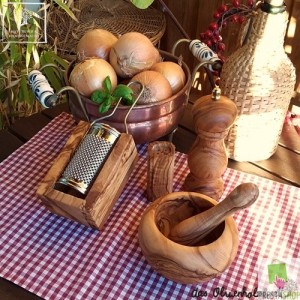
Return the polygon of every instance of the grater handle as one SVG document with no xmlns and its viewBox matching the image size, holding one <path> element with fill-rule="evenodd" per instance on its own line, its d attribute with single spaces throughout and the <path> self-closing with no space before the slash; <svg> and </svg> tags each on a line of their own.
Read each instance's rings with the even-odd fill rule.
<svg viewBox="0 0 300 300">
<path fill-rule="evenodd" d="M 192 83 L 195 79 L 196 71 L 202 66 L 204 66 L 207 75 L 212 88 L 216 85 L 215 84 L 213 76 L 214 72 L 220 72 L 220 71 L 222 67 L 222 62 L 218 57 L 206 44 L 201 42 L 200 40 L 180 39 L 173 45 L 171 52 L 173 56 L 174 55 L 175 57 L 175 52 L 178 45 L 182 43 L 189 43 L 189 49 L 196 58 L 200 61 L 199 63 L 194 70 L 192 78 Z"/>
<path fill-rule="evenodd" d="M 197 39 L 193 40 L 187 39 L 179 39 L 173 46 L 171 52 L 174 56 L 175 54 L 176 49 L 180 43 L 189 43 L 189 49 L 195 58 L 197 58 L 202 64 L 202 62 L 207 64 L 207 68 L 212 72 L 220 70 L 222 66 L 222 62 L 218 55 L 204 43 L 201 41 Z"/>
<path fill-rule="evenodd" d="M 28 81 L 31 88 L 37 100 L 41 103 L 43 107 L 48 108 L 52 107 L 56 105 L 60 94 L 66 91 L 71 91 L 74 93 L 87 121 L 90 122 L 90 120 L 86 109 L 82 102 L 82 100 L 77 90 L 70 86 L 62 87 L 59 91 L 55 93 L 48 80 L 41 72 L 44 68 L 51 67 L 56 68 L 61 74 L 61 70 L 54 64 L 47 64 L 43 66 L 38 70 L 31 71 L 28 75 Z"/>
</svg>

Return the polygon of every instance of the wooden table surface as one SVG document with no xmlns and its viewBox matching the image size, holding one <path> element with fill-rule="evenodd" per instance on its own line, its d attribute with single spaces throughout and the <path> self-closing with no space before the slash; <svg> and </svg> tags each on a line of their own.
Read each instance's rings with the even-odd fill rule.
<svg viewBox="0 0 300 300">
<path fill-rule="evenodd" d="M 255 162 L 237 162 L 229 159 L 228 167 L 238 170 L 295 186 L 300 187 L 300 174 L 299 170 L 300 162 L 300 141 L 299 136 L 293 126 L 285 125 L 281 137 L 279 145 L 275 154 L 267 160 Z M 61 104 L 53 108 L 45 110 L 40 113 L 31 116 L 18 121 L 6 130 L 0 131 L 0 162 L 2 161 L 23 144 L 47 124 L 55 117 L 64 111 L 69 112 L 68 104 Z M 178 128 L 173 136 L 173 142 L 176 147 L 176 151 L 187 153 L 195 139 L 196 136 L 193 130 L 192 118 L 190 114 L 192 105 L 192 100 L 188 105 L 186 111 Z M 37 296 L 0 277 L 0 299 L 13 300 L 42 299 Z"/>
</svg>

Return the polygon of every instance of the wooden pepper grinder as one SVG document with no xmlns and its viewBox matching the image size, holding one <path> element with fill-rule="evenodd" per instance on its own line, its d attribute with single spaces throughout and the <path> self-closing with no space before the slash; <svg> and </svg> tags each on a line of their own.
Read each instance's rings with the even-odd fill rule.
<svg viewBox="0 0 300 300">
<path fill-rule="evenodd" d="M 188 164 L 190 171 L 185 180 L 184 185 L 184 189 L 188 191 L 192 191 L 201 193 L 215 199 L 219 199 L 223 192 L 223 181 L 222 176 L 227 167 L 228 161 L 228 157 L 224 142 L 224 139 L 237 116 L 237 109 L 235 103 L 225 96 L 221 96 L 221 92 L 220 88 L 216 86 L 213 90 L 212 95 L 203 96 L 196 101 L 192 109 L 192 113 L 197 137 L 188 154 Z"/>
</svg>

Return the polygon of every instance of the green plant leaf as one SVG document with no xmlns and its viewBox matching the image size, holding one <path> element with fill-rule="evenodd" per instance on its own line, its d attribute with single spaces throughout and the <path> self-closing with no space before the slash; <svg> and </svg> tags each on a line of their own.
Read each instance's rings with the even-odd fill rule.
<svg viewBox="0 0 300 300">
<path fill-rule="evenodd" d="M 141 9 L 145 9 L 149 7 L 154 1 L 155 0 L 131 0 L 132 3 L 137 7 Z"/>
<path fill-rule="evenodd" d="M 104 102 L 107 98 L 107 96 L 111 96 L 110 95 L 101 90 L 97 90 L 93 92 L 91 96 L 91 100 L 96 103 L 100 104 Z"/>
<path fill-rule="evenodd" d="M 91 96 L 91 100 L 99 105 L 98 109 L 100 113 L 104 113 L 107 112 L 112 105 L 118 102 L 119 99 L 122 98 L 122 103 L 126 105 L 129 105 L 133 103 L 133 90 L 129 87 L 123 84 L 121 84 L 117 85 L 117 86 L 111 94 L 112 87 L 111 82 L 109 76 L 107 76 L 103 82 L 102 87 L 103 85 L 103 89 L 101 90 L 94 91 Z"/>
<path fill-rule="evenodd" d="M 66 70 L 68 68 L 69 64 L 69 62 L 59 56 L 53 51 L 47 50 L 49 51 L 44 51 L 41 55 L 41 57 L 45 56 L 48 62 L 48 63 L 52 63 L 57 65 L 61 70 Z"/>
<path fill-rule="evenodd" d="M 133 94 L 133 90 L 129 87 L 123 84 L 119 84 L 115 89 L 112 94 L 115 97 L 119 98 L 124 97 L 128 97 L 126 96 L 131 95 Z"/>
<path fill-rule="evenodd" d="M 132 105 L 134 103 L 134 99 L 132 94 L 131 94 L 127 96 L 122 98 L 122 104 L 125 105 Z"/>
<path fill-rule="evenodd" d="M 112 88 L 112 86 L 111 81 L 109 76 L 107 76 L 104 80 L 102 84 L 102 85 L 104 92 L 105 92 L 109 94 L 111 94 Z"/>
<path fill-rule="evenodd" d="M 63 86 L 64 85 L 62 75 L 55 67 L 50 67 L 50 66 L 43 69 L 43 72 L 48 80 L 52 88 L 56 91 L 60 90 Z M 60 58 L 52 51 L 43 51 L 41 55 L 40 56 L 40 60 L 41 66 L 43 66 L 47 64 L 52 64 L 56 65 L 59 69 L 63 71 L 67 68 L 68 64 L 66 61 Z"/>
<path fill-rule="evenodd" d="M 8 1 L 6 0 L 0 0 L 0 3 L 1 11 L 4 17 L 6 15 L 8 8 Z"/>
<path fill-rule="evenodd" d="M 20 85 L 19 98 L 20 102 L 26 101 L 26 99 L 30 99 L 29 91 L 27 83 L 27 79 L 26 76 L 22 76 L 21 78 Z"/>
<path fill-rule="evenodd" d="M 29 67 L 29 66 L 31 58 L 32 50 L 34 45 L 32 43 L 28 43 L 26 49 L 26 53 L 25 58 L 26 58 L 25 63 L 27 70 Z"/>
<path fill-rule="evenodd" d="M 54 0 L 54 2 L 58 4 L 58 6 L 62 8 L 71 18 L 77 22 L 78 22 L 78 20 L 74 14 L 67 5 L 63 2 L 59 0 Z"/>
<path fill-rule="evenodd" d="M 40 63 L 40 57 L 36 46 L 35 44 L 32 50 L 32 54 L 34 61 L 34 62 L 36 65 Z"/>
<path fill-rule="evenodd" d="M 19 45 L 15 43 L 10 43 L 9 47 L 10 53 L 10 57 L 12 65 L 16 64 L 18 61 L 22 59 L 22 57 Z"/>
<path fill-rule="evenodd" d="M 35 52 L 37 51 L 35 42 L 36 40 L 37 26 L 34 24 L 27 29 L 28 35 L 28 41 L 26 49 L 26 68 L 28 69 L 30 64 L 32 55 L 34 54 L 33 58 L 34 58 L 36 64 L 40 63 L 39 62 L 39 57 Z"/>
<path fill-rule="evenodd" d="M 104 113 L 108 111 L 111 105 L 111 103 L 110 99 L 106 99 L 106 101 L 104 101 L 104 102 L 100 104 L 99 108 L 99 112 L 102 113 Z"/>
<path fill-rule="evenodd" d="M 15 2 L 17 3 L 14 3 L 14 10 L 13 14 L 14 16 L 14 20 L 17 26 L 17 29 L 20 33 L 21 25 L 23 9 L 23 5 L 19 2 Z"/>
<path fill-rule="evenodd" d="M 2 52 L 1 50 L 2 53 L 1 54 L 5 53 L 9 48 L 11 45 L 12 44 L 8 42 L 4 47 L 2 50 L 1 48 Z"/>
</svg>

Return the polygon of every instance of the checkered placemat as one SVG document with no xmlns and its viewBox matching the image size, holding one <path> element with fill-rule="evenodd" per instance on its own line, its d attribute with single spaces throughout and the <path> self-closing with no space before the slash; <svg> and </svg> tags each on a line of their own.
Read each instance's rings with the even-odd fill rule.
<svg viewBox="0 0 300 300">
<path fill-rule="evenodd" d="M 246 291 L 250 293 L 254 292 L 258 284 L 256 267 L 259 259 L 263 257 L 272 258 L 298 258 L 300 246 L 299 230 L 300 189 L 227 168 L 224 175 L 225 185 L 224 196 L 242 182 L 252 182 L 258 185 L 260 192 L 259 199 L 249 208 L 234 215 L 239 229 L 240 239 L 239 251 L 236 258 L 229 268 L 220 276 L 204 284 L 190 285 L 177 284 L 157 274 L 145 260 L 139 247 L 137 232 L 140 219 L 148 203 L 146 197 L 146 177 L 147 168 L 146 145 L 139 147 L 140 158 L 121 196 L 117 202 L 104 227 L 101 231 L 94 230 L 72 221 L 48 212 L 34 192 L 66 141 L 75 125 L 71 116 L 63 113 L 52 121 L 35 136 L 0 164 L 0 275 L 22 287 L 46 299 L 93 299 L 212 299 L 232 299 L 229 293 Z M 186 155 L 176 152 L 174 182 L 174 191 L 180 190 L 187 172 Z M 241 294 L 233 299 L 249 299 L 249 294 Z"/>
</svg>

